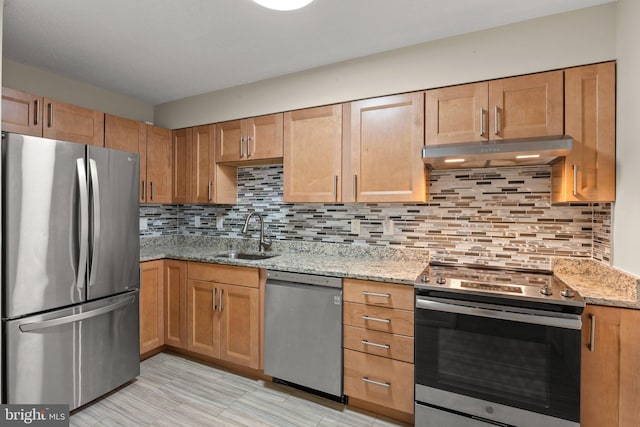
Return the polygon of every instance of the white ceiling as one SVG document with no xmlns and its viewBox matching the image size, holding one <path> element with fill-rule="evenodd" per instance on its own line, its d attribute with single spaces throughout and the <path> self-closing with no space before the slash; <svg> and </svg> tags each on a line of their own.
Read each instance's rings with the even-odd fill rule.
<svg viewBox="0 0 640 427">
<path fill-rule="evenodd" d="M 303 10 L 287 12 L 270 11 L 248 0 L 4 0 L 3 57 L 155 104 L 290 73 L 410 45 L 532 18 L 607 3 L 611 0 L 316 0 Z"/>
</svg>

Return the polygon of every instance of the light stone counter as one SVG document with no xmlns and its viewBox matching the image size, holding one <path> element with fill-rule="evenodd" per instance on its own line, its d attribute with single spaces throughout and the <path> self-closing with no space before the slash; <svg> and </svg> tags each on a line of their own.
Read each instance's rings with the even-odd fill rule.
<svg viewBox="0 0 640 427">
<path fill-rule="evenodd" d="M 264 260 L 254 261 L 224 258 L 216 255 L 233 252 L 257 253 L 257 239 L 240 239 L 188 236 L 173 236 L 169 237 L 141 238 L 140 261 L 146 261 L 165 258 L 261 268 L 266 269 L 386 282 L 413 285 L 414 281 L 429 263 L 428 251 L 419 249 L 409 249 L 296 241 L 274 241 L 269 251 L 279 256 Z"/>
<path fill-rule="evenodd" d="M 553 271 L 554 275 L 580 294 L 587 303 L 601 305 L 640 309 L 640 302 L 637 298 L 640 294 L 640 278 L 613 268 L 591 259 L 569 258 L 555 258 L 553 262 Z"/>
</svg>

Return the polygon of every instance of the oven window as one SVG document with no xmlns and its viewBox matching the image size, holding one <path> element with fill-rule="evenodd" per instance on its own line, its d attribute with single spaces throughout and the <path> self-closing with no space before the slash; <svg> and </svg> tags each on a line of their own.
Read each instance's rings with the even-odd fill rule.
<svg viewBox="0 0 640 427">
<path fill-rule="evenodd" d="M 416 384 L 475 398 L 579 422 L 580 412 L 580 331 L 527 323 L 417 308 L 415 314 L 415 374 Z"/>
<path fill-rule="evenodd" d="M 440 329 L 439 333 L 438 346 L 438 383 L 510 399 L 514 398 L 523 402 L 532 401 L 539 405 L 548 405 L 549 399 L 549 346 L 546 344 L 448 329 Z"/>
</svg>

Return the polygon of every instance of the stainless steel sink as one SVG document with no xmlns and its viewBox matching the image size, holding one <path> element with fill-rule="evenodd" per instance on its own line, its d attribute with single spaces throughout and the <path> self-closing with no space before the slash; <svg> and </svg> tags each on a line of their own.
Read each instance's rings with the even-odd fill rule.
<svg viewBox="0 0 640 427">
<path fill-rule="evenodd" d="M 254 253 L 238 253 L 234 254 L 228 253 L 218 254 L 214 257 L 221 258 L 235 259 L 248 260 L 262 260 L 272 258 L 278 256 L 278 254 Z"/>
</svg>

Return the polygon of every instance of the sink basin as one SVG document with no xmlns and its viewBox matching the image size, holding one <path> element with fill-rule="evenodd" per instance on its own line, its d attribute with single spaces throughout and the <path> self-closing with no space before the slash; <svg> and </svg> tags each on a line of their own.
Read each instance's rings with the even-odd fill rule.
<svg viewBox="0 0 640 427">
<path fill-rule="evenodd" d="M 223 254 L 219 254 L 215 257 L 222 258 L 236 259 L 249 260 L 262 260 L 272 258 L 278 256 L 277 254 L 255 253 L 242 253 L 232 254 L 227 253 Z"/>
</svg>

